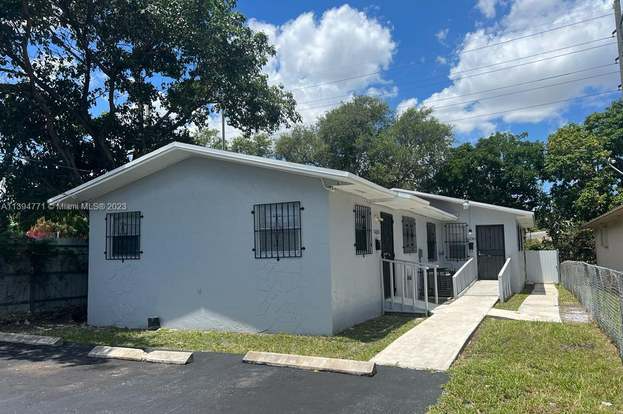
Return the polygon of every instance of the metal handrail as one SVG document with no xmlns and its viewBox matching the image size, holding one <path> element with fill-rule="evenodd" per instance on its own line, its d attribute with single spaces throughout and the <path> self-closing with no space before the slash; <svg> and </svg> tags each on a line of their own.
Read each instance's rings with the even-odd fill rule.
<svg viewBox="0 0 623 414">
<path fill-rule="evenodd" d="M 471 283 L 477 279 L 477 275 L 473 268 L 474 258 L 472 257 L 464 263 L 456 272 L 452 277 L 453 295 L 456 299 L 465 289 L 471 285 Z M 472 271 L 470 276 L 469 271 Z"/>
<path fill-rule="evenodd" d="M 500 301 L 503 303 L 511 296 L 512 292 L 511 284 L 510 280 L 510 276 L 507 271 L 510 263 L 511 259 L 512 258 L 508 257 L 505 262 L 502 268 L 498 274 L 498 289 Z"/>
<path fill-rule="evenodd" d="M 420 269 L 424 271 L 425 276 L 423 279 L 424 299 L 427 316 L 429 314 L 428 291 L 428 271 L 430 267 L 419 262 L 396 259 L 389 259 L 381 257 L 380 264 L 382 304 L 385 304 L 385 284 L 383 276 L 383 263 L 386 262 L 393 265 L 389 269 L 390 275 L 389 280 L 390 286 L 390 302 L 393 309 L 395 305 L 394 284 L 394 276 L 400 274 L 400 281 L 399 281 L 401 301 L 400 306 L 401 311 L 404 311 L 405 301 L 405 296 L 407 289 L 407 282 L 408 274 L 411 273 L 412 281 L 411 285 L 413 305 L 414 307 L 418 296 L 418 272 Z M 437 279 L 437 270 L 435 266 L 434 272 L 435 276 L 435 298 L 437 304 L 438 302 Z"/>
</svg>

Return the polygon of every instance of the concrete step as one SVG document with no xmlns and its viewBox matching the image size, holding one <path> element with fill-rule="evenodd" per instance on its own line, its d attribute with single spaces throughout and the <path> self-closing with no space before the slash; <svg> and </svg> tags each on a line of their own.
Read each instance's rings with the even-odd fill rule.
<svg viewBox="0 0 623 414">
<path fill-rule="evenodd" d="M 374 362 L 366 361 L 359 361 L 331 358 L 308 356 L 262 352 L 250 351 L 243 357 L 243 362 L 248 363 L 275 366 L 295 368 L 308 370 L 334 372 L 339 373 L 362 376 L 373 376 L 376 370 Z"/>
<path fill-rule="evenodd" d="M 115 359 L 127 360 L 143 362 L 163 363 L 168 364 L 183 365 L 192 361 L 192 352 L 159 350 L 145 351 L 141 349 L 133 348 L 103 346 L 96 346 L 89 352 L 88 356 L 96 358 Z"/>
<path fill-rule="evenodd" d="M 63 344 L 63 339 L 59 337 L 44 336 L 24 334 L 10 333 L 0 333 L 0 342 L 6 342 L 22 344 L 33 345 L 58 346 Z"/>
</svg>

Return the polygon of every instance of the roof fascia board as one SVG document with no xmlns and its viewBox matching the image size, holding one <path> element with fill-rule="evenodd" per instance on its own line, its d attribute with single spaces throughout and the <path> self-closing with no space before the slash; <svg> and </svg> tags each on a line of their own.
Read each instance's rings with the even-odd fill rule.
<svg viewBox="0 0 623 414">
<path fill-rule="evenodd" d="M 518 209 L 486 203 L 479 202 L 451 197 L 427 193 L 415 191 L 396 188 L 391 189 L 398 192 L 400 192 L 415 195 L 419 197 L 429 197 L 436 200 L 445 201 L 457 204 L 461 204 L 467 201 L 472 205 L 478 207 L 500 211 L 512 213 L 518 215 L 526 216 L 535 214 L 531 211 Z"/>
</svg>

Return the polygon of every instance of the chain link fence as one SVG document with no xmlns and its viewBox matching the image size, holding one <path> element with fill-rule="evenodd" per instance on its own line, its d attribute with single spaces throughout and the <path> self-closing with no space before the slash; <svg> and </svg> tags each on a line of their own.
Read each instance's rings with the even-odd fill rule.
<svg viewBox="0 0 623 414">
<path fill-rule="evenodd" d="M 574 294 L 606 334 L 614 341 L 623 359 L 623 272 L 616 271 L 611 269 L 576 261 L 564 261 L 560 267 L 561 284 Z"/>
</svg>

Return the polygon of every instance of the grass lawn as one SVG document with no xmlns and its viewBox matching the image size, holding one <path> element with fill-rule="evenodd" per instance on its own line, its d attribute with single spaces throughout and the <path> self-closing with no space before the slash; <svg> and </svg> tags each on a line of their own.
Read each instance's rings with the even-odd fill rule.
<svg viewBox="0 0 623 414">
<path fill-rule="evenodd" d="M 360 360 L 368 360 L 420 321 L 412 316 L 396 315 L 384 315 L 346 330 L 334 336 L 310 336 L 286 334 L 249 334 L 212 331 L 186 331 L 167 329 L 162 329 L 155 331 L 122 329 L 118 328 L 97 328 L 67 325 L 41 325 L 37 326 L 11 325 L 1 326 L 0 330 L 62 337 L 66 340 L 72 342 L 101 345 L 136 347 L 144 348 L 148 347 L 198 351 L 207 351 L 243 354 L 250 350 L 320 356 Z"/>
<path fill-rule="evenodd" d="M 461 356 L 450 369 L 450 380 L 437 404 L 431 408 L 431 413 L 487 413 L 492 412 L 515 413 L 568 413 L 623 412 L 623 366 L 614 346 L 595 324 L 563 324 L 501 320 L 487 318 Z"/>
<path fill-rule="evenodd" d="M 577 305 L 581 304 L 579 302 L 573 294 L 568 290 L 560 284 L 557 284 L 558 293 L 559 297 L 559 306 Z"/>
<path fill-rule="evenodd" d="M 531 289 L 526 286 L 521 292 L 517 293 L 512 296 L 504 303 L 498 302 L 494 307 L 498 309 L 517 311 L 525 299 L 530 295 Z"/>
</svg>

